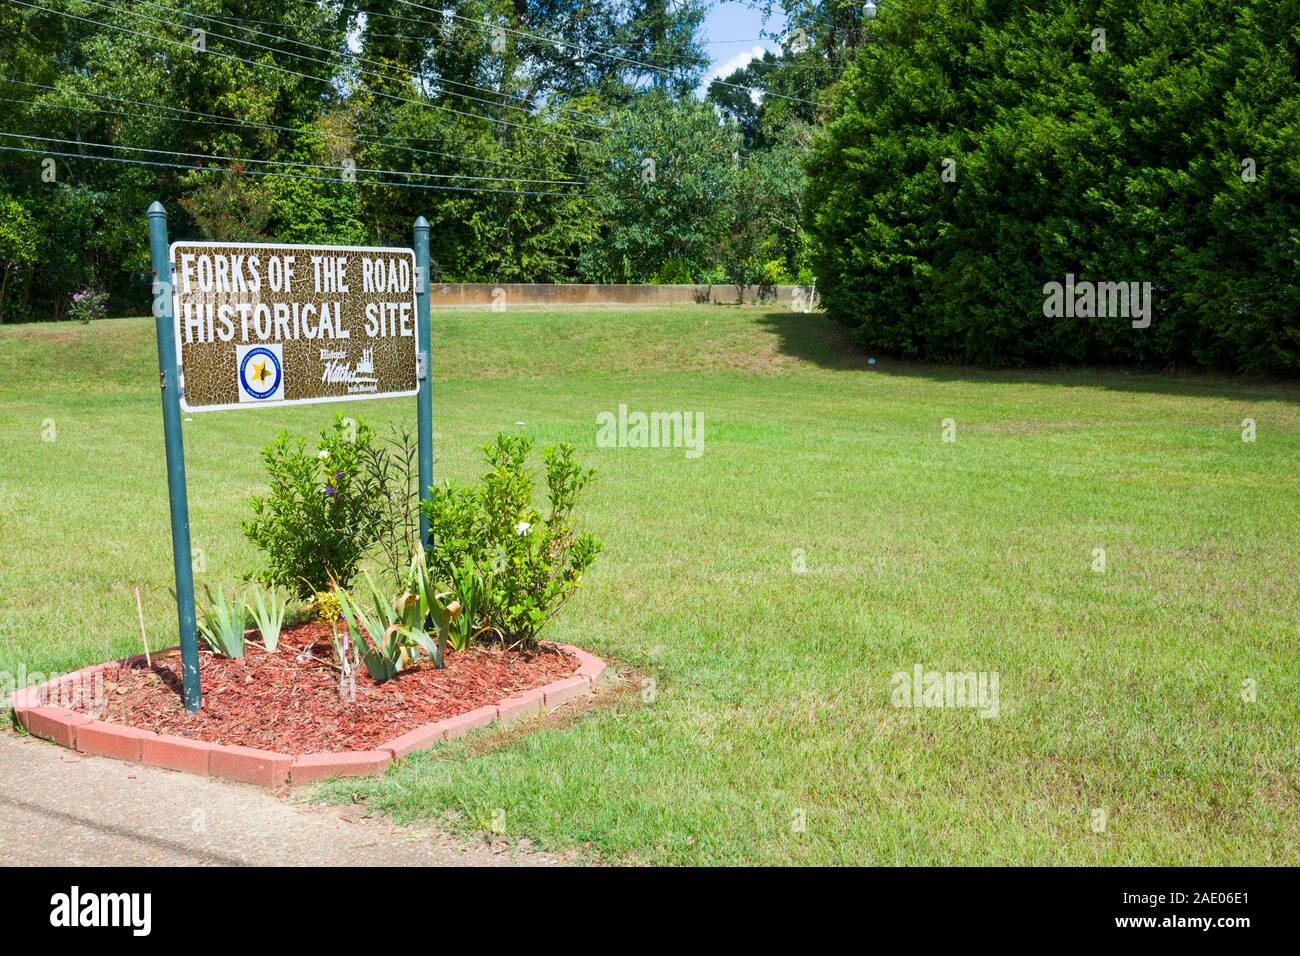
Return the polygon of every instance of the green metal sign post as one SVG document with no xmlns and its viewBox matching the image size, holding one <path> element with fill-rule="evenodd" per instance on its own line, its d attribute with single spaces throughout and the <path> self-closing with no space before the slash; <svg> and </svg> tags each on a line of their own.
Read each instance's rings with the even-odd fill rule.
<svg viewBox="0 0 1300 956">
<path fill-rule="evenodd" d="M 181 648 L 184 707 L 192 714 L 200 710 L 201 702 L 195 604 L 181 414 L 182 385 L 174 311 L 174 280 L 165 208 L 155 200 L 147 211 L 153 274 L 153 311 L 156 325 L 170 511 L 176 599 Z M 432 402 L 430 376 L 429 253 L 429 224 L 422 215 L 414 224 L 416 315 L 416 376 L 417 382 L 419 497 L 422 503 L 431 499 L 433 476 L 432 426 Z M 425 548 L 431 545 L 428 517 L 420 510 L 420 541 Z M 317 402 L 323 398 L 299 399 Z"/>
<path fill-rule="evenodd" d="M 417 397 L 418 417 L 418 449 L 419 497 L 422 504 L 431 499 L 433 478 L 432 425 L 432 402 L 429 357 L 431 353 L 429 301 L 430 291 L 429 260 L 429 237 L 430 227 L 425 217 L 421 216 L 414 222 L 413 235 L 417 274 L 420 278 L 417 288 L 417 334 L 421 350 L 418 357 L 419 392 Z M 420 514 L 420 540 L 423 547 L 432 547 L 428 518 L 422 507 Z"/>
<path fill-rule="evenodd" d="M 171 524 L 176 597 L 182 659 L 183 697 L 186 711 L 196 713 L 201 704 L 193 579 L 180 401 L 180 386 L 173 316 L 172 282 L 166 212 L 161 203 L 154 201 L 147 211 L 153 274 L 154 312 L 157 338 Z"/>
</svg>

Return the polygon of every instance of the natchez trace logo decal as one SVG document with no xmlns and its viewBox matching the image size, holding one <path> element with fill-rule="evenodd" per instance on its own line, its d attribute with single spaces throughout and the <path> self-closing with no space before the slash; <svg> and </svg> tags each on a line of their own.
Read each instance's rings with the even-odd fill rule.
<svg viewBox="0 0 1300 956">
<path fill-rule="evenodd" d="M 240 402 L 281 401 L 284 396 L 284 384 L 282 346 L 276 342 L 271 344 L 241 345 L 237 347 L 237 369 Z"/>
</svg>

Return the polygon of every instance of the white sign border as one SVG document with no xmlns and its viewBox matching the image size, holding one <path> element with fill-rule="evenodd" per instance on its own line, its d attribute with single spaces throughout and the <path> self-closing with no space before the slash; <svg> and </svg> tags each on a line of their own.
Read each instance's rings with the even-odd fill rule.
<svg viewBox="0 0 1300 956">
<path fill-rule="evenodd" d="M 248 242 L 213 242 L 193 240 L 174 240 L 169 244 L 168 261 L 173 274 L 167 278 L 172 287 L 173 332 L 178 376 L 182 385 L 179 403 L 183 411 L 193 413 L 227 410 L 246 410 L 260 408 L 278 408 L 343 401 L 354 401 L 412 397 L 419 394 L 420 382 L 418 377 L 419 357 L 425 350 L 421 348 L 418 294 L 415 290 L 415 273 L 416 265 L 414 249 L 407 247 L 380 247 Z M 212 248 L 251 248 L 296 249 L 358 252 L 409 253 L 412 258 L 412 304 L 415 309 L 416 320 L 415 327 L 417 374 L 416 388 L 410 391 L 316 397 L 268 402 L 242 402 L 213 405 L 192 406 L 188 404 L 184 383 L 183 352 L 179 312 L 179 291 L 174 281 L 176 268 L 175 250 L 178 246 Z M 430 373 L 426 357 L 426 377 Z"/>
</svg>

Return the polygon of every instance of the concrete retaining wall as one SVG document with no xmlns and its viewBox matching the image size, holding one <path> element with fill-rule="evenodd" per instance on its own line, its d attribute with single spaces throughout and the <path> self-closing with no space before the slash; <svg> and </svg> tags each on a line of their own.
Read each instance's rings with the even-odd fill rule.
<svg viewBox="0 0 1300 956">
<path fill-rule="evenodd" d="M 712 302 L 734 304 L 740 301 L 738 288 L 732 284 L 701 285 L 598 284 L 435 283 L 430 286 L 430 306 L 492 306 L 588 304 L 637 305 L 668 305 Z M 816 291 L 810 286 L 780 285 L 775 288 L 776 303 L 788 308 L 797 296 L 799 303 L 816 302 Z M 759 287 L 750 285 L 744 289 L 743 302 L 750 305 L 759 301 Z"/>
</svg>

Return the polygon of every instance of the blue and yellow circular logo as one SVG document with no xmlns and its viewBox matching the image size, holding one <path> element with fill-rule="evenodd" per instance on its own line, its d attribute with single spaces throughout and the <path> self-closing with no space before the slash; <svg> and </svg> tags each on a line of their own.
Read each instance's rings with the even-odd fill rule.
<svg viewBox="0 0 1300 956">
<path fill-rule="evenodd" d="M 280 359 L 272 350 L 260 346 L 247 350 L 240 363 L 239 374 L 241 386 L 248 395 L 255 399 L 264 399 L 274 395 L 280 386 L 282 375 Z"/>
</svg>

